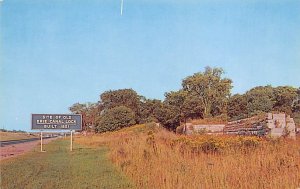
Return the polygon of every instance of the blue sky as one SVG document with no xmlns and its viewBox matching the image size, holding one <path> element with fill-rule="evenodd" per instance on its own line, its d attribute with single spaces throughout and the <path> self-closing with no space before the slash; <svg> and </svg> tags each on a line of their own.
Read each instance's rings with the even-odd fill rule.
<svg viewBox="0 0 300 189">
<path fill-rule="evenodd" d="M 233 93 L 242 93 L 255 86 L 270 84 L 274 86 L 285 85 L 300 87 L 300 0 L 281 0 L 224 1 L 192 0 L 185 1 L 163 0 L 124 0 L 123 16 L 120 15 L 120 0 L 5 0 L 0 3 L 0 104 L 1 110 L 0 128 L 30 130 L 30 113 L 68 113 L 68 107 L 77 102 L 95 102 L 99 100 L 99 95 L 109 89 L 132 88 L 140 94 L 150 98 L 163 99 L 165 92 L 179 89 L 183 78 L 203 70 L 205 66 L 222 67 L 226 72 L 225 76 L 233 80 Z"/>
</svg>

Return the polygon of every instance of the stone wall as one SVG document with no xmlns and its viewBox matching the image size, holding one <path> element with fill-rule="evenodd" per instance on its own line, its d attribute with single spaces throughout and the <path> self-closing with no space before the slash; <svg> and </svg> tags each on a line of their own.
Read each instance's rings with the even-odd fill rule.
<svg viewBox="0 0 300 189">
<path fill-rule="evenodd" d="M 243 135 L 251 135 L 262 136 L 266 134 L 265 124 L 265 116 L 254 116 L 254 117 L 243 119 L 241 119 L 236 121 L 228 122 L 228 123 L 224 128 L 224 134 Z"/>
<path fill-rule="evenodd" d="M 272 113 L 268 113 L 265 115 L 252 117 L 235 121 L 229 122 L 225 125 L 219 124 L 204 124 L 194 125 L 191 123 L 186 123 L 185 133 L 188 134 L 198 133 L 219 134 L 224 134 L 245 135 L 254 135 L 261 136 L 268 135 L 272 137 L 279 137 L 285 135 L 287 135 L 292 138 L 295 138 L 296 134 L 296 130 L 294 120 L 290 116 L 283 113 L 274 114 Z"/>
<path fill-rule="evenodd" d="M 267 126 L 270 130 L 270 136 L 275 137 L 279 137 L 284 135 L 288 135 L 290 137 L 294 138 L 296 135 L 296 130 L 294 120 L 290 116 L 283 113 L 277 114 L 268 113 L 267 115 L 267 119 L 266 120 Z"/>
<path fill-rule="evenodd" d="M 223 134 L 223 130 L 225 126 L 225 124 L 200 124 L 194 125 L 190 123 L 187 123 L 186 126 L 186 134 L 200 133 L 215 134 Z"/>
</svg>

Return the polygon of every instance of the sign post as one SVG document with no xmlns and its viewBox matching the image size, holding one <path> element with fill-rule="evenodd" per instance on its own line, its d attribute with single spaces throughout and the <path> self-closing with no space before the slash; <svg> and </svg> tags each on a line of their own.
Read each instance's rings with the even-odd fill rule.
<svg viewBox="0 0 300 189">
<path fill-rule="evenodd" d="M 41 129 L 40 140 L 41 138 L 41 147 L 40 145 L 41 149 L 41 152 L 46 152 L 44 151 L 43 150 L 43 133 Z"/>
<path fill-rule="evenodd" d="M 32 114 L 32 130 L 41 130 L 41 152 L 46 152 L 44 151 L 43 150 L 43 130 L 70 130 L 71 134 L 70 149 L 71 152 L 73 149 L 73 130 L 82 130 L 82 115 L 80 114 Z"/>
<path fill-rule="evenodd" d="M 73 133 L 72 135 L 73 131 L 71 129 L 71 138 L 70 136 L 71 140 L 70 147 L 70 151 L 74 150 L 73 149 Z"/>
</svg>

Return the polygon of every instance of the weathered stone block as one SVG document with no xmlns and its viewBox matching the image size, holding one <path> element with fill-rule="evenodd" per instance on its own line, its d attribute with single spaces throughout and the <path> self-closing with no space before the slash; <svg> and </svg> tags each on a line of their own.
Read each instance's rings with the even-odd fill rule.
<svg viewBox="0 0 300 189">
<path fill-rule="evenodd" d="M 271 133 L 271 137 L 279 137 L 283 135 L 283 130 L 285 129 L 281 128 L 274 128 L 272 129 L 270 135 Z"/>
<path fill-rule="evenodd" d="M 273 118 L 273 114 L 271 113 L 267 113 L 267 118 L 268 120 L 272 120 Z"/>
<path fill-rule="evenodd" d="M 275 126 L 275 125 L 272 121 L 271 123 L 267 123 L 267 127 L 271 129 L 276 127 Z"/>
</svg>

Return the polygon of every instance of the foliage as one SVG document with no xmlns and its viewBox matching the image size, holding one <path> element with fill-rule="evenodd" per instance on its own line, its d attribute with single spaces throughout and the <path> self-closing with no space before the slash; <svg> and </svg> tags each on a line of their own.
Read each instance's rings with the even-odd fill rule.
<svg viewBox="0 0 300 189">
<path fill-rule="evenodd" d="M 91 129 L 94 130 L 96 119 L 100 114 L 101 108 L 98 103 L 87 103 L 83 104 L 79 103 L 74 103 L 69 109 L 72 113 L 77 114 L 81 114 L 83 121 L 82 119 L 83 130 L 87 130 Z"/>
<path fill-rule="evenodd" d="M 76 103 L 72 105 L 69 109 L 72 113 L 76 114 L 80 114 L 86 111 L 87 107 L 87 104 Z"/>
<path fill-rule="evenodd" d="M 231 84 L 231 80 L 226 78 L 220 78 L 224 72 L 221 68 L 214 68 L 206 67 L 205 72 L 198 72 L 191 76 L 189 76 L 182 81 L 182 89 L 165 93 L 165 99 L 161 108 L 156 110 L 157 114 L 157 119 L 167 128 L 175 131 L 176 127 L 182 122 L 186 122 L 187 119 L 203 118 L 213 116 L 217 116 L 222 114 L 226 114 L 227 102 L 230 94 Z"/>
<path fill-rule="evenodd" d="M 160 100 L 152 99 L 154 100 L 150 99 L 143 98 L 140 103 L 139 106 L 139 123 L 156 122 L 158 121 L 155 115 L 155 113 L 156 109 L 160 108 L 162 103 Z"/>
<path fill-rule="evenodd" d="M 270 86 L 263 86 L 265 87 L 260 86 L 252 89 L 247 92 L 246 92 L 245 96 L 247 100 L 247 108 L 248 116 L 258 115 L 256 114 L 263 112 L 268 112 L 272 111 L 273 106 L 275 103 L 274 98 L 275 96 L 274 95 L 273 88 Z"/>
<path fill-rule="evenodd" d="M 88 103 L 84 104 L 76 103 L 70 107 L 70 111 L 74 113 L 80 113 L 83 117 L 83 129 L 87 130 L 90 129 L 94 130 L 97 125 L 96 131 L 100 132 L 108 130 L 122 128 L 118 125 L 114 126 L 111 125 L 105 129 L 100 127 L 100 123 L 108 122 L 106 120 L 100 121 L 104 118 L 107 119 L 107 112 L 115 108 L 122 106 L 126 107 L 132 111 L 134 115 L 134 122 L 139 124 L 151 122 L 159 122 L 166 128 L 173 131 L 181 124 L 185 123 L 189 120 L 197 120 L 201 119 L 208 120 L 222 117 L 222 121 L 233 120 L 249 117 L 263 113 L 272 111 L 283 112 L 293 116 L 297 116 L 297 112 L 300 112 L 300 90 L 293 87 L 287 86 L 272 87 L 271 85 L 255 87 L 243 94 L 236 94 L 232 96 L 230 92 L 232 85 L 232 80 L 223 77 L 224 72 L 222 68 L 216 68 L 206 67 L 204 72 L 199 72 L 187 77 L 182 80 L 182 88 L 177 91 L 166 92 L 164 101 L 153 99 L 148 99 L 140 95 L 132 89 L 123 89 L 106 91 L 100 95 L 100 101 L 97 103 Z M 131 117 L 127 118 L 132 119 L 132 114 L 127 114 Z"/>
<path fill-rule="evenodd" d="M 179 125 L 181 126 L 176 127 L 176 133 L 179 134 L 184 134 L 184 125 Z"/>
<path fill-rule="evenodd" d="M 180 125 L 180 113 L 178 109 L 179 108 L 174 108 L 174 106 L 166 104 L 161 104 L 160 107 L 156 108 L 154 111 L 154 115 L 159 122 L 162 123 L 163 126 L 168 129 L 174 131 L 176 130 L 176 127 Z"/>
<path fill-rule="evenodd" d="M 275 103 L 273 107 L 273 110 L 287 113 L 287 114 L 291 115 L 293 110 L 293 108 L 292 110 L 293 104 L 297 97 L 297 89 L 289 86 L 280 86 L 276 88 L 274 88 Z"/>
<path fill-rule="evenodd" d="M 297 96 L 294 100 L 292 104 L 292 111 L 295 112 L 300 112 L 300 86 L 297 91 Z"/>
<path fill-rule="evenodd" d="M 183 109 L 184 103 L 187 97 L 187 92 L 182 90 L 181 90 L 174 92 L 175 91 L 168 92 L 170 93 L 165 93 L 165 98 L 164 102 L 167 106 L 168 105 L 177 111 L 180 117 L 181 118 L 185 118 L 185 114 L 183 113 Z"/>
<path fill-rule="evenodd" d="M 182 82 L 183 89 L 193 95 L 197 96 L 199 98 L 200 102 L 199 102 L 203 108 L 203 117 L 207 117 L 219 115 L 226 112 L 227 104 L 228 99 L 230 95 L 230 90 L 232 87 L 232 81 L 227 78 L 222 78 L 222 75 L 224 72 L 222 68 L 214 68 L 206 67 L 205 72 L 198 72 L 191 76 L 186 77 Z"/>
<path fill-rule="evenodd" d="M 247 98 L 246 100 L 245 95 L 236 94 L 231 97 L 230 97 L 228 105 L 228 112 L 227 110 L 228 115 L 230 118 L 235 120 L 247 117 L 248 113 L 247 108 Z"/>
<path fill-rule="evenodd" d="M 296 127 L 300 128 L 300 111 L 298 112 L 294 112 L 292 115 L 296 125 Z"/>
<path fill-rule="evenodd" d="M 300 97 L 297 97 L 297 89 L 289 86 L 285 86 L 273 87 L 269 85 L 267 86 L 261 86 L 255 87 L 251 89 L 244 94 L 243 95 L 237 94 L 230 97 L 228 107 L 228 115 L 232 121 L 234 120 L 260 114 L 260 113 L 273 111 L 280 112 L 284 112 L 290 115 L 297 111 L 298 104 Z"/>
<path fill-rule="evenodd" d="M 101 94 L 100 96 L 101 104 L 105 110 L 111 109 L 120 106 L 125 106 L 129 108 L 137 115 L 138 115 L 139 111 L 139 105 L 140 99 L 141 97 L 132 89 L 121 89 L 117 90 L 113 90 L 107 91 Z"/>
<path fill-rule="evenodd" d="M 124 106 L 117 106 L 119 107 L 112 108 L 107 111 L 102 115 L 98 118 L 96 128 L 97 132 L 102 132 L 118 130 L 124 127 L 130 126 L 135 124 L 135 115 L 133 111 L 129 108 Z"/>
<path fill-rule="evenodd" d="M 190 94 L 188 91 L 182 90 L 178 90 L 180 91 L 173 91 L 166 93 L 165 94 L 165 98 L 164 103 L 168 105 L 177 111 L 179 115 L 180 121 L 184 122 L 189 118 L 198 118 L 203 117 L 203 112 L 204 108 L 201 105 L 201 101 L 199 97 L 195 95 Z"/>
<path fill-rule="evenodd" d="M 195 96 L 195 95 L 188 94 L 182 106 L 182 112 L 184 116 L 185 119 L 191 119 L 204 118 L 204 107 L 201 105 L 199 96 Z"/>
</svg>

